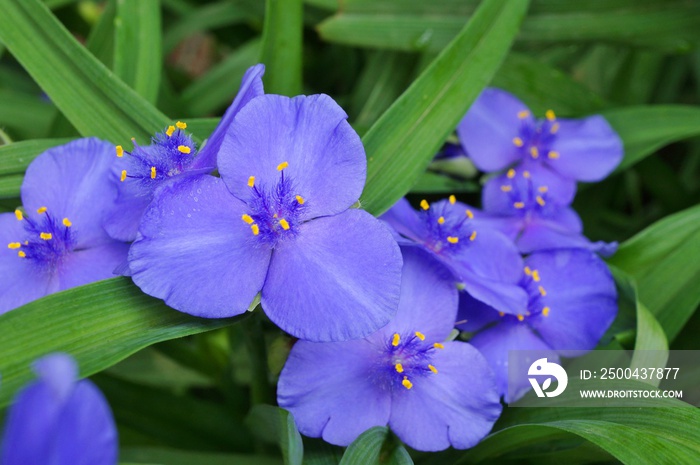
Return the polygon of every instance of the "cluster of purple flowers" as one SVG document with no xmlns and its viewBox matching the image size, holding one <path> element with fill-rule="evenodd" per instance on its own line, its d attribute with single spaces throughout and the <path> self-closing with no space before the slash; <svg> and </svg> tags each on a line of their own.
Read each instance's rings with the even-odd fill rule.
<svg viewBox="0 0 700 465">
<path fill-rule="evenodd" d="M 278 404 L 292 412 L 301 433 L 345 446 L 370 427 L 388 425 L 408 446 L 425 451 L 472 447 L 488 433 L 500 414 L 502 395 L 508 403 L 524 393 L 526 386 L 507 392 L 508 350 L 546 349 L 563 358 L 595 346 L 616 315 L 616 292 L 609 270 L 596 253 L 612 254 L 616 245 L 592 243 L 582 235 L 581 221 L 570 207 L 578 181 L 601 180 L 621 161 L 622 143 L 602 117 L 561 121 L 551 112 L 537 121 L 519 100 L 495 88 L 484 91 L 457 129 L 464 151 L 482 171 L 494 173 L 484 186 L 482 211 L 451 197 L 431 204 L 423 200 L 416 211 L 404 198 L 378 220 L 355 206 L 365 183 L 366 159 L 362 143 L 341 108 L 326 95 L 287 97 L 263 93 L 263 67 L 259 64 L 246 72 L 238 95 L 205 145 L 199 149 L 180 121 L 155 136 L 149 146 L 115 147 L 94 139 L 80 140 L 44 153 L 29 167 L 22 190 L 23 210 L 0 215 L 0 234 L 9 246 L 0 254 L 0 270 L 12 279 L 1 282 L 0 314 L 49 293 L 119 274 L 130 275 L 138 287 L 177 310 L 201 317 L 220 318 L 243 314 L 258 297 L 267 317 L 297 339 L 278 384 Z M 25 397 L 58 393 L 42 427 L 48 432 L 64 421 L 80 422 L 85 410 L 103 401 L 88 382 L 75 383 L 76 367 L 61 357 L 38 365 L 40 380 L 21 394 L 6 427 L 4 457 L 14 457 L 25 420 L 37 406 Z M 455 340 L 455 326 L 471 337 L 470 341 Z M 106 428 L 112 417 L 101 414 L 95 421 Z M 113 458 L 114 442 L 102 452 Z M 71 406 L 83 394 L 86 405 Z M 86 463 L 112 463 L 91 458 Z"/>
</svg>

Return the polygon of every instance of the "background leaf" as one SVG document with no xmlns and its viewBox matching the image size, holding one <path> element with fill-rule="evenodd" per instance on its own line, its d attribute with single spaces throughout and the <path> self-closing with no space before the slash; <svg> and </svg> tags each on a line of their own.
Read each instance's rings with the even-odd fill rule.
<svg viewBox="0 0 700 465">
<path fill-rule="evenodd" d="M 387 427 L 373 427 L 363 433 L 349 445 L 339 465 L 412 465 L 413 461 L 406 450 L 396 438 L 392 436 Z"/>
</svg>

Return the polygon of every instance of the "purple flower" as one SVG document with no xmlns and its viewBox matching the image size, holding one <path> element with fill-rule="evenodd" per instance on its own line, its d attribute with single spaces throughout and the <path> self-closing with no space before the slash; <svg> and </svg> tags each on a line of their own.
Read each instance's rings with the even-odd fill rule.
<svg viewBox="0 0 700 465">
<path fill-rule="evenodd" d="M 259 291 L 263 308 L 272 321 L 293 336 L 316 341 L 342 340 L 363 337 L 387 323 L 397 310 L 400 284 L 401 254 L 387 227 L 364 211 L 349 208 L 358 200 L 365 181 L 366 161 L 360 138 L 346 121 L 347 115 L 330 97 L 323 95 L 290 98 L 268 94 L 252 100 L 235 116 L 217 157 L 221 179 L 206 175 L 187 178 L 159 189 L 140 226 L 141 237 L 131 247 L 129 262 L 135 283 L 148 294 L 164 299 L 168 305 L 181 311 L 202 317 L 226 317 L 244 313 Z"/>
<path fill-rule="evenodd" d="M 496 386 L 489 366 L 474 348 L 465 342 L 445 342 L 453 326 L 457 307 L 457 291 L 449 279 L 449 272 L 426 252 L 415 247 L 403 247 L 404 261 L 399 309 L 395 318 L 384 328 L 362 340 L 328 343 L 296 342 L 278 382 L 278 404 L 291 411 L 301 433 L 311 437 L 321 437 L 329 443 L 346 446 L 364 431 L 374 426 L 389 426 L 405 444 L 418 450 L 435 451 L 452 446 L 460 449 L 472 447 L 488 433 L 501 412 Z"/>
<path fill-rule="evenodd" d="M 4 245 L 0 250 L 0 275 L 4 277 L 0 282 L 0 314 L 51 293 L 111 277 L 116 266 L 126 260 L 128 245 L 110 238 L 102 227 L 105 211 L 113 205 L 117 190 L 105 180 L 114 162 L 111 144 L 95 139 L 82 139 L 45 151 L 31 163 L 27 170 L 21 190 L 24 212 L 18 209 L 13 213 L 0 214 L 0 240 Z"/>
<path fill-rule="evenodd" d="M 248 69 L 243 78 L 239 92 L 203 148 L 199 152 L 191 137 L 185 131 L 187 124 L 180 121 L 154 136 L 151 145 L 143 147 L 139 146 L 134 142 L 134 148 L 130 153 L 121 146 L 117 146 L 116 152 L 121 161 L 115 168 L 111 181 L 118 185 L 119 195 L 116 205 L 104 227 L 113 238 L 132 242 L 136 237 L 139 223 L 157 188 L 174 178 L 205 173 L 210 173 L 216 169 L 216 157 L 228 128 L 236 115 L 251 99 L 264 94 L 262 79 L 265 65 L 259 64 Z"/>
<path fill-rule="evenodd" d="M 511 168 L 505 173 L 489 180 L 484 187 L 482 198 L 484 211 L 493 221 L 489 223 L 515 241 L 521 253 L 529 253 L 540 250 L 566 248 L 585 248 L 607 256 L 611 255 L 616 251 L 617 243 L 591 242 L 583 234 L 582 222 L 576 212 L 568 205 L 572 199 L 562 199 L 552 195 L 552 191 L 561 192 L 561 178 L 543 170 L 536 180 L 529 171 Z"/>
<path fill-rule="evenodd" d="M 527 303 L 527 295 L 518 285 L 522 263 L 521 257 L 512 241 L 499 232 L 495 231 L 489 223 L 482 220 L 483 216 L 480 212 L 456 200 L 455 196 L 450 196 L 448 200 L 442 200 L 431 205 L 425 200 L 421 201 L 421 212 L 416 212 L 404 198 L 400 200 L 380 218 L 387 222 L 398 233 L 397 240 L 403 245 L 417 245 L 430 252 L 447 266 L 454 274 L 452 281 L 460 281 L 472 296 L 506 313 L 515 313 Z"/>
<path fill-rule="evenodd" d="M 77 381 L 78 370 L 74 360 L 66 354 L 56 353 L 37 360 L 33 367 L 39 379 L 27 386 L 17 394 L 8 414 L 0 456 L 1 465 L 111 465 L 117 463 L 117 432 L 109 406 L 100 391 L 88 380 Z"/>
<path fill-rule="evenodd" d="M 516 400 L 530 387 L 527 379 L 515 386 L 508 387 L 508 352 L 514 350 L 543 351 L 555 360 L 557 356 L 572 357 L 594 348 L 615 318 L 617 311 L 617 294 L 613 279 L 605 263 L 592 252 L 581 249 L 564 249 L 534 253 L 526 258 L 524 270 L 520 284 L 527 292 L 529 297 L 528 304 L 522 308 L 517 316 L 502 314 L 467 297 L 460 302 L 459 320 L 464 322 L 457 327 L 470 332 L 479 331 L 470 341 L 484 356 L 494 370 L 501 393 L 505 395 L 507 403 Z"/>
<path fill-rule="evenodd" d="M 548 193 L 562 204 L 568 204 L 573 196 L 576 181 L 598 181 L 606 177 L 621 161 L 623 154 L 623 145 L 621 139 L 602 116 L 594 116 L 578 120 L 558 119 L 552 110 L 547 110 L 545 119 L 536 119 L 522 102 L 512 95 L 499 89 L 490 88 L 483 91 L 458 126 L 457 133 L 466 152 L 478 168 L 486 172 L 498 171 L 511 167 L 519 171 L 528 170 L 537 183 L 551 181 L 553 177 L 560 177 L 559 182 L 551 182 Z"/>
</svg>

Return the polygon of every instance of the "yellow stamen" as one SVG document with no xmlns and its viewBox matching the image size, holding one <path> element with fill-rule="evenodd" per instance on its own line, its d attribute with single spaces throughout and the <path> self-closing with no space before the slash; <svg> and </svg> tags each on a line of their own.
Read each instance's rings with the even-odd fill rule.
<svg viewBox="0 0 700 465">
<path fill-rule="evenodd" d="M 151 171 L 150 175 L 151 179 L 155 179 L 156 177 L 156 167 L 151 167 Z"/>
<path fill-rule="evenodd" d="M 426 340 L 425 339 L 425 335 L 423 333 L 416 331 L 418 332 L 415 332 L 416 337 L 422 341 Z"/>
<path fill-rule="evenodd" d="M 120 158 L 123 157 L 124 151 L 123 147 L 121 145 L 117 145 L 116 148 L 116 156 Z"/>
<path fill-rule="evenodd" d="M 439 373 L 438 372 L 438 371 L 433 365 L 429 364 L 428 367 L 432 373 L 433 372 L 435 374 Z"/>
<path fill-rule="evenodd" d="M 285 162 L 280 163 L 277 167 L 278 172 L 283 170 L 289 166 L 288 162 L 285 161 Z"/>
<path fill-rule="evenodd" d="M 527 266 L 525 266 L 524 269 L 525 274 L 529 276 L 532 274 L 532 270 Z"/>
<path fill-rule="evenodd" d="M 505 315 L 505 313 L 501 311 L 500 310 L 499 315 L 500 317 L 504 317 Z"/>
<path fill-rule="evenodd" d="M 252 224 L 251 227 L 251 229 L 254 235 L 257 236 L 259 233 L 259 226 L 256 224 Z"/>
<path fill-rule="evenodd" d="M 41 233 L 40 234 L 40 238 L 43 240 L 47 241 L 52 239 L 52 235 L 51 233 L 47 233 L 43 232 Z"/>
<path fill-rule="evenodd" d="M 175 126 L 171 125 L 167 127 L 166 134 L 169 137 L 171 137 L 175 130 L 176 129 Z"/>
<path fill-rule="evenodd" d="M 548 187 L 546 186 L 540 186 L 538 189 L 539 192 L 542 193 L 546 193 L 548 191 Z"/>
<path fill-rule="evenodd" d="M 185 129 L 187 128 L 187 124 L 181 121 L 177 121 L 175 125 L 180 129 Z"/>
<path fill-rule="evenodd" d="M 391 345 L 395 347 L 399 345 L 400 341 L 400 335 L 397 333 L 396 332 L 393 336 Z"/>
<path fill-rule="evenodd" d="M 47 207 L 43 206 L 39 208 L 38 207 L 37 212 L 38 214 L 42 214 L 46 212 L 47 211 Z"/>
<path fill-rule="evenodd" d="M 520 209 L 524 208 L 525 204 L 522 202 L 515 202 L 513 205 L 515 208 Z"/>
<path fill-rule="evenodd" d="M 242 220 L 248 224 L 250 224 L 254 223 L 254 219 L 249 215 L 247 214 L 243 214 L 241 218 L 242 218 Z"/>
<path fill-rule="evenodd" d="M 558 152 L 554 151 L 550 151 L 548 154 L 548 158 L 553 159 L 558 159 L 560 156 Z"/>
<path fill-rule="evenodd" d="M 437 343 L 437 342 L 432 345 L 437 349 L 444 349 L 444 345 L 441 343 Z"/>
<path fill-rule="evenodd" d="M 500 187 L 503 192 L 510 192 L 512 190 L 512 186 L 508 185 L 503 185 Z"/>
<path fill-rule="evenodd" d="M 518 113 L 517 115 L 519 119 L 523 119 L 528 117 L 530 114 L 531 113 L 527 110 L 523 110 L 519 112 Z"/>
<path fill-rule="evenodd" d="M 541 196 L 537 196 L 536 198 L 536 202 L 541 206 L 545 206 L 545 201 Z"/>
<path fill-rule="evenodd" d="M 448 242 L 452 244 L 455 244 L 459 242 L 459 238 L 457 237 L 452 236 L 448 236 L 447 239 Z"/>
<path fill-rule="evenodd" d="M 551 134 L 555 134 L 558 130 L 560 125 L 558 124 L 560 123 L 554 123 L 551 128 L 550 131 Z"/>
<path fill-rule="evenodd" d="M 552 109 L 546 111 L 545 115 L 547 119 L 547 120 L 552 121 L 556 119 L 556 116 Z"/>
<path fill-rule="evenodd" d="M 524 320 L 524 316 L 522 315 L 517 315 L 518 322 L 519 321 L 523 322 L 522 321 Z"/>
<path fill-rule="evenodd" d="M 409 381 L 407 377 L 404 377 L 402 384 L 405 388 L 410 390 L 412 388 L 413 384 Z"/>
<path fill-rule="evenodd" d="M 540 293 L 542 296 L 546 296 L 547 295 L 546 290 L 542 287 L 544 286 L 538 286 L 538 289 Z"/>
<path fill-rule="evenodd" d="M 16 209 L 14 213 L 17 220 L 19 221 L 23 220 L 23 213 L 18 209 Z"/>
<path fill-rule="evenodd" d="M 474 230 L 470 236 L 470 241 L 474 241 L 475 240 L 477 236 L 477 232 L 475 231 Z"/>
<path fill-rule="evenodd" d="M 17 242 L 11 242 L 13 243 L 9 243 L 8 246 L 9 249 L 17 249 L 21 247 L 21 243 Z"/>
<path fill-rule="evenodd" d="M 539 282 L 540 281 L 540 277 L 538 271 L 539 270 L 533 270 L 532 273 L 532 277 L 535 282 Z"/>
<path fill-rule="evenodd" d="M 420 207 L 424 210 L 428 210 L 430 207 L 429 202 L 428 204 L 427 200 L 423 199 L 420 203 Z"/>
<path fill-rule="evenodd" d="M 513 168 L 509 169 L 507 173 L 507 177 L 510 179 L 514 178 L 516 174 L 516 172 Z"/>
<path fill-rule="evenodd" d="M 248 187 L 253 188 L 255 184 L 255 176 L 250 176 L 247 183 Z"/>
<path fill-rule="evenodd" d="M 522 172 L 522 174 L 524 178 L 525 178 L 529 179 L 530 177 L 530 172 L 526 170 Z"/>
<path fill-rule="evenodd" d="M 402 365 L 401 363 L 397 363 L 396 362 L 395 367 L 396 372 L 401 373 L 403 373 L 404 370 Z"/>
<path fill-rule="evenodd" d="M 548 316 L 549 312 L 550 312 L 550 308 L 548 307 L 544 307 L 542 311 L 542 313 L 545 317 Z"/>
<path fill-rule="evenodd" d="M 453 205 L 456 203 L 456 199 L 455 195 L 450 195 L 449 198 L 449 203 Z"/>
<path fill-rule="evenodd" d="M 518 147 L 522 147 L 524 144 L 523 140 L 521 138 L 517 137 L 514 137 L 512 141 L 514 145 Z"/>
<path fill-rule="evenodd" d="M 304 204 L 305 201 L 303 197 L 299 195 L 295 195 L 297 196 L 295 197 L 297 201 L 300 205 Z"/>
<path fill-rule="evenodd" d="M 444 224 L 445 220 L 444 217 L 440 216 L 437 221 L 439 225 L 440 224 Z"/>
<path fill-rule="evenodd" d="M 537 147 L 531 147 L 530 149 L 530 153 L 533 158 L 536 159 L 538 158 L 539 154 Z"/>
<path fill-rule="evenodd" d="M 20 250 L 19 252 L 18 250 L 18 257 L 23 258 L 27 257 L 25 252 Z"/>
<path fill-rule="evenodd" d="M 190 154 L 191 152 L 191 148 L 187 146 L 183 145 L 179 145 L 181 146 L 178 146 L 178 151 L 184 154 Z"/>
<path fill-rule="evenodd" d="M 289 224 L 286 219 L 280 219 L 279 222 L 280 226 L 285 230 L 289 230 L 290 227 Z"/>
<path fill-rule="evenodd" d="M 125 181 L 125 180 L 127 176 L 127 171 L 122 169 L 120 179 L 121 182 Z"/>
<path fill-rule="evenodd" d="M 62 221 L 63 225 L 68 228 L 70 228 L 72 226 L 72 222 L 67 218 L 64 218 Z"/>
<path fill-rule="evenodd" d="M 466 211 L 466 215 L 469 219 L 473 219 L 474 217 L 474 215 L 472 211 L 468 209 Z"/>
</svg>

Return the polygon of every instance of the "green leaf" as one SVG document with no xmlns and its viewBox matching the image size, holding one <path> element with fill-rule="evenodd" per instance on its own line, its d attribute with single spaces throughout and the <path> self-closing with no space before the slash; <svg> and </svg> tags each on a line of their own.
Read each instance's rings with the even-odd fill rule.
<svg viewBox="0 0 700 465">
<path fill-rule="evenodd" d="M 85 377 L 111 366 L 140 349 L 155 343 L 215 329 L 233 324 L 241 318 L 221 319 L 208 319 L 196 318 L 169 308 L 161 301 L 145 295 L 126 278 L 114 278 L 50 295 L 4 314 L 0 316 L 0 334 L 4 335 L 4 342 L 0 347 L 0 372 L 2 376 L 2 389 L 0 393 L 0 406 L 6 405 L 16 390 L 33 378 L 30 366 L 35 359 L 51 352 L 65 352 L 70 354 L 78 361 L 81 376 Z"/>
<path fill-rule="evenodd" d="M 413 184 L 481 91 L 489 82 L 507 53 L 528 5 L 528 1 L 506 2 L 499 0 L 485 0 L 469 22 L 454 40 L 413 83 L 371 128 L 363 138 L 368 161 L 366 186 L 361 198 L 362 205 L 371 213 L 377 215 L 385 211 L 410 189 Z"/>
<path fill-rule="evenodd" d="M 257 404 L 253 407 L 246 420 L 246 423 L 257 437 L 264 441 L 278 445 L 280 447 L 284 460 L 285 465 L 301 465 L 304 453 L 304 450 L 301 436 L 296 427 L 292 414 L 286 410 L 268 405 Z"/>
<path fill-rule="evenodd" d="M 23 181 L 24 175 L 10 175 L 6 176 L 0 177 L 0 199 L 9 199 L 18 198 L 20 194 L 20 189 Z"/>
<path fill-rule="evenodd" d="M 302 83 L 302 54 L 303 6 L 301 0 L 266 0 L 266 8 L 263 35 L 261 62 L 265 64 L 266 68 L 264 79 L 266 92 L 292 96 L 300 94 Z"/>
<path fill-rule="evenodd" d="M 148 102 L 155 103 L 159 89 L 162 65 L 161 40 L 161 25 L 160 4 L 159 0 L 117 0 L 117 14 L 115 19 L 114 72 Z"/>
<path fill-rule="evenodd" d="M 22 141 L 2 146 L 0 146 L 0 176 L 4 176 L 10 174 L 23 174 L 28 166 L 37 156 L 50 148 L 67 143 L 72 139 L 36 139 L 34 140 Z"/>
<path fill-rule="evenodd" d="M 441 174 L 435 173 L 428 171 L 420 176 L 414 185 L 411 187 L 410 192 L 414 193 L 431 194 L 439 194 L 472 193 L 479 192 L 479 185 L 473 181 L 460 181 Z"/>
<path fill-rule="evenodd" d="M 664 218 L 623 243 L 609 262 L 633 277 L 637 283 L 640 302 L 656 317 L 663 328 L 669 340 L 673 340 L 700 303 L 700 261 L 696 259 L 700 254 L 700 206 L 696 206 Z"/>
<path fill-rule="evenodd" d="M 41 99 L 39 95 L 34 95 L 0 88 L 0 127 L 12 135 L 13 139 L 24 138 L 38 138 L 47 136 L 52 121 L 57 113 L 55 107 Z"/>
<path fill-rule="evenodd" d="M 165 127 L 169 122 L 168 118 L 116 77 L 96 59 L 86 51 L 39 0 L 0 0 L 0 39 L 80 133 L 85 136 L 94 136 L 113 141 L 125 141 L 133 137 L 146 142 L 152 133 Z"/>
<path fill-rule="evenodd" d="M 373 427 L 363 433 L 349 445 L 339 464 L 342 465 L 412 465 L 413 461 L 408 453 L 401 443 L 394 437 L 390 435 L 388 428 L 384 427 Z"/>
<path fill-rule="evenodd" d="M 120 458 L 122 465 L 128 465 L 125 463 L 134 464 L 190 465 L 280 465 L 282 460 L 263 455 L 235 454 L 218 454 L 187 451 L 176 449 L 152 448 L 140 448 L 122 447 L 120 450 Z"/>
</svg>

